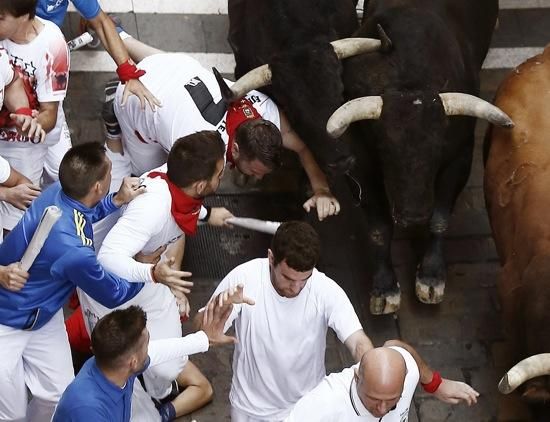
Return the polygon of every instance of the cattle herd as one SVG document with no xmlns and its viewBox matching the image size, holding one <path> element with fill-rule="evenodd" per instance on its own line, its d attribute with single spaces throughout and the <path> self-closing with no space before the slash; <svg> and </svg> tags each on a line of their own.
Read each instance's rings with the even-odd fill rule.
<svg viewBox="0 0 550 422">
<path fill-rule="evenodd" d="M 550 381 L 542 375 L 550 374 L 550 339 L 545 332 L 550 320 L 550 222 L 544 218 L 550 207 L 550 119 L 544 118 L 550 104 L 550 47 L 514 70 L 501 85 L 493 105 L 479 97 L 479 76 L 498 17 L 498 0 L 366 0 L 362 22 L 357 20 L 355 0 L 229 0 L 229 41 L 236 57 L 236 83 L 229 89 L 219 77 L 223 95 L 228 102 L 253 89 L 261 89 L 274 98 L 329 175 L 345 175 L 367 219 L 368 258 L 371 268 L 370 312 L 374 314 L 394 313 L 400 306 L 400 285 L 392 266 L 391 243 L 394 227 L 424 226 L 430 238 L 417 266 L 415 291 L 419 301 L 432 305 L 443 301 L 446 277 L 442 246 L 452 209 L 469 176 L 473 154 L 476 117 L 490 122 L 485 142 L 485 199 L 502 267 L 498 285 L 506 334 L 515 348 L 514 360 L 521 361 L 504 376 L 498 388 L 505 394 L 520 386 L 524 400 L 538 407 L 550 402 Z"/>
</svg>

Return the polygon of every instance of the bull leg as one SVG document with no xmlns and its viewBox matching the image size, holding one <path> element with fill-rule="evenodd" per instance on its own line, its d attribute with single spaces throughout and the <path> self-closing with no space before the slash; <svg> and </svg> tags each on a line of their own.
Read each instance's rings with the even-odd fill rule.
<svg viewBox="0 0 550 422">
<path fill-rule="evenodd" d="M 472 156 L 472 147 L 464 151 L 445 169 L 441 173 L 436 188 L 436 203 L 430 223 L 430 237 L 427 247 L 417 271 L 415 287 L 417 297 L 422 303 L 431 304 L 438 304 L 443 300 L 447 274 L 445 261 L 443 255 L 443 243 L 444 235 L 447 230 L 450 216 L 458 196 L 464 187 L 470 172 Z"/>
<path fill-rule="evenodd" d="M 430 222 L 430 239 L 421 263 L 417 270 L 415 287 L 417 298 L 422 302 L 428 304 L 435 304 L 439 303 L 443 300 L 446 281 L 446 265 L 443 256 L 443 237 L 448 225 L 448 219 L 449 215 L 445 213 L 445 210 L 436 209 Z"/>
<path fill-rule="evenodd" d="M 383 186 L 368 186 L 368 200 L 363 197 L 360 204 L 367 217 L 367 236 L 368 247 L 367 254 L 369 261 L 369 269 L 372 275 L 372 287 L 370 295 L 370 312 L 374 315 L 390 314 L 397 311 L 400 306 L 400 289 L 393 269 L 391 257 L 391 243 L 393 232 L 393 226 L 390 217 L 389 209 Z M 376 180 L 373 176 L 372 180 Z"/>
</svg>

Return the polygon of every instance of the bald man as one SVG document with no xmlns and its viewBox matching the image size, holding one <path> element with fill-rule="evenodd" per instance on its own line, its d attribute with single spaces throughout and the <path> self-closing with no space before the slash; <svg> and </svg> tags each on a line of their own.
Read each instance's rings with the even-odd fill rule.
<svg viewBox="0 0 550 422">
<path fill-rule="evenodd" d="M 407 422 L 410 406 L 418 381 L 426 381 L 426 384 L 431 384 L 430 380 L 420 380 L 419 366 L 423 374 L 430 374 L 433 378 L 434 374 L 411 346 L 398 341 L 390 341 L 382 347 L 371 349 L 364 354 L 359 363 L 338 373 L 330 374 L 314 389 L 299 400 L 285 422 L 311 421 L 316 422 L 360 421 L 365 422 Z M 435 394 L 437 398 L 448 403 L 457 403 L 463 400 L 469 405 L 475 403 L 478 393 L 465 383 L 443 379 Z"/>
</svg>

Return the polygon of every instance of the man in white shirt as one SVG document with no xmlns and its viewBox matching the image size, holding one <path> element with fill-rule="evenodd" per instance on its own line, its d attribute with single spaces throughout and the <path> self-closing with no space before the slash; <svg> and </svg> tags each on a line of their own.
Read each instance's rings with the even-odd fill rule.
<svg viewBox="0 0 550 422">
<path fill-rule="evenodd" d="M 246 308 L 239 303 L 241 298 L 235 297 L 233 311 L 226 325 L 226 330 L 234 323 L 237 340 L 233 358 L 233 377 L 230 395 L 232 422 L 283 421 L 296 402 L 319 383 L 326 374 L 325 365 L 326 334 L 329 327 L 335 331 L 340 341 L 345 344 L 357 362 L 367 350 L 372 349 L 372 343 L 365 334 L 351 303 L 345 293 L 334 281 L 314 268 L 320 254 L 320 239 L 312 227 L 305 222 L 286 222 L 281 225 L 274 236 L 267 258 L 253 260 L 239 266 L 230 272 L 218 286 L 213 297 L 233 286 L 242 283 L 247 296 L 254 300 L 255 306 Z"/>
<path fill-rule="evenodd" d="M 258 91 L 251 91 L 241 100 L 228 106 L 222 98 L 219 85 L 213 73 L 202 67 L 198 61 L 182 53 L 161 53 L 149 55 L 139 62 L 140 68 L 148 72 L 140 78 L 163 105 L 154 112 L 149 109 L 144 110 L 137 98 L 131 96 L 123 108 L 120 104 L 125 86 L 119 84 L 113 104 L 114 112 L 122 133 L 123 151 L 129 155 L 133 174 L 141 174 L 164 163 L 168 152 L 176 139 L 199 130 L 218 130 L 226 145 L 227 161 L 243 173 L 260 179 L 278 166 L 282 147 L 296 152 L 309 179 L 314 195 L 303 204 L 307 212 L 316 207 L 319 220 L 339 213 L 340 205 L 331 192 L 326 178 L 310 151 L 292 128 L 284 115 L 270 98 Z M 137 48 L 129 46 L 130 55 Z M 230 86 L 232 81 L 226 81 Z M 112 140 L 109 145 L 115 145 Z"/>
<path fill-rule="evenodd" d="M 147 325 L 152 340 L 179 337 L 182 333 L 178 304 L 171 290 L 166 286 L 152 282 L 189 277 L 190 273 L 180 271 L 179 267 L 183 254 L 184 236 L 194 234 L 199 219 L 211 225 L 222 226 L 232 214 L 225 208 L 206 208 L 202 206 L 202 198 L 215 192 L 218 187 L 224 166 L 224 145 L 218 131 L 202 131 L 180 138 L 170 150 L 167 163 L 158 169 L 144 174 L 141 180 L 147 188 L 143 199 L 122 210 L 120 217 L 103 242 L 98 254 L 98 260 L 107 269 L 117 275 L 133 281 L 147 283 L 138 295 L 122 306 L 139 305 L 147 314 Z M 178 378 L 185 390 L 171 402 L 178 417 L 201 407 L 211 399 L 212 389 L 208 381 L 196 366 L 184 359 L 175 359 L 145 371 L 144 381 L 148 394 L 160 400 L 170 393 L 172 381 Z M 111 311 L 79 290 L 81 306 L 88 333 L 92 331 L 97 320 Z M 165 258 L 155 265 L 135 261 L 134 256 L 139 253 L 152 254 L 160 248 L 167 248 Z M 189 306 L 186 297 L 174 291 L 183 307 L 183 313 L 188 314 Z M 133 420 L 137 421 L 138 413 L 134 412 Z M 138 405 L 138 401 L 134 398 L 133 403 Z"/>
<path fill-rule="evenodd" d="M 10 0 L 0 3 L 0 12 L 3 17 L 0 26 L 0 46 L 5 49 L 16 72 L 25 85 L 30 108 L 38 110 L 37 121 L 47 133 L 44 141 L 30 138 L 16 129 L 18 124 L 7 117 L 2 124 L 0 130 L 0 153 L 10 164 L 34 183 L 38 184 L 44 171 L 48 179 L 57 180 L 59 165 L 64 154 L 70 147 L 70 141 L 63 111 L 62 102 L 66 94 L 69 70 L 69 58 L 65 40 L 57 25 L 34 16 L 36 2 Z M 7 229 L 12 229 L 22 216 L 23 212 L 3 202 L 0 206 L 0 211 L 4 216 L 4 223 Z"/>
<path fill-rule="evenodd" d="M 372 349 L 363 356 L 360 363 L 336 373 L 326 376 L 319 385 L 299 400 L 285 422 L 299 422 L 307 420 L 313 422 L 361 422 L 407 422 L 411 401 L 420 378 L 419 367 L 424 367 L 423 373 L 438 383 L 430 387 L 431 381 L 421 385 L 441 400 L 453 404 L 463 401 L 470 405 L 476 403 L 478 394 L 474 389 L 464 383 L 440 378 L 437 372 L 431 371 L 412 347 L 397 340 L 385 344 L 396 344 L 401 346 L 388 346 Z"/>
</svg>

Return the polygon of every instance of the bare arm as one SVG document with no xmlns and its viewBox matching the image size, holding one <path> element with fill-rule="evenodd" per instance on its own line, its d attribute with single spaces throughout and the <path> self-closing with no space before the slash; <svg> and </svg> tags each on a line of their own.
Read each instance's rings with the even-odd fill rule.
<svg viewBox="0 0 550 422">
<path fill-rule="evenodd" d="M 14 74 L 12 81 L 5 88 L 5 93 L 4 104 L 9 111 L 13 113 L 22 108 L 29 108 L 29 103 L 22 80 L 16 71 Z M 38 138 L 42 142 L 45 138 L 45 132 L 38 121 L 38 120 L 29 115 L 21 114 L 10 114 L 10 117 L 14 122 L 20 132 L 31 139 Z"/>
<path fill-rule="evenodd" d="M 102 10 L 98 15 L 89 21 L 92 27 L 99 37 L 104 47 L 118 66 L 126 62 L 129 58 L 128 52 L 116 30 L 115 26 L 111 19 Z M 123 105 L 129 96 L 133 94 L 139 98 L 142 108 L 145 108 L 145 102 L 147 101 L 152 110 L 161 105 L 159 100 L 155 98 L 153 94 L 145 87 L 139 79 L 133 79 L 126 82 L 122 102 Z"/>
<path fill-rule="evenodd" d="M 22 80 L 19 76 L 17 72 L 14 71 L 14 76 L 11 82 L 5 88 L 5 93 L 4 104 L 11 113 L 20 108 L 24 108 L 29 107 L 29 104 L 27 96 L 25 92 L 24 85 Z"/>
<path fill-rule="evenodd" d="M 291 127 L 285 115 L 279 109 L 281 124 L 281 133 L 283 141 L 283 147 L 296 153 L 307 175 L 313 191 L 314 196 L 304 203 L 304 207 L 308 213 L 312 207 L 316 207 L 319 220 L 322 220 L 328 216 L 339 214 L 340 209 L 340 205 L 338 201 L 332 194 L 325 175 L 317 163 L 312 153 L 295 131 Z"/>
<path fill-rule="evenodd" d="M 35 198 L 39 196 L 41 192 L 39 187 L 35 186 L 30 180 L 16 170 L 11 167 L 10 175 L 6 181 L 2 184 L 0 184 L 0 201 L 5 201 L 22 210 L 25 210 Z"/>
<path fill-rule="evenodd" d="M 47 133 L 51 131 L 55 126 L 57 121 L 57 117 L 59 102 L 41 102 L 39 106 L 39 113 L 37 119 L 38 122 L 45 131 Z"/>
<path fill-rule="evenodd" d="M 373 348 L 373 344 L 369 338 L 363 330 L 358 330 L 347 338 L 344 343 L 347 348 L 353 356 L 355 362 L 360 362 L 361 359 L 365 352 Z"/>
<path fill-rule="evenodd" d="M 433 394 L 441 401 L 451 404 L 457 404 L 463 401 L 470 405 L 477 403 L 477 398 L 480 394 L 467 384 L 463 382 L 442 378 L 442 381 L 439 387 Z M 416 350 L 410 345 L 399 340 L 395 339 L 384 342 L 384 347 L 394 346 L 403 348 L 411 354 L 415 361 L 419 369 L 420 375 L 420 380 L 421 384 L 428 384 L 433 380 L 434 372 L 420 356 Z"/>
</svg>

